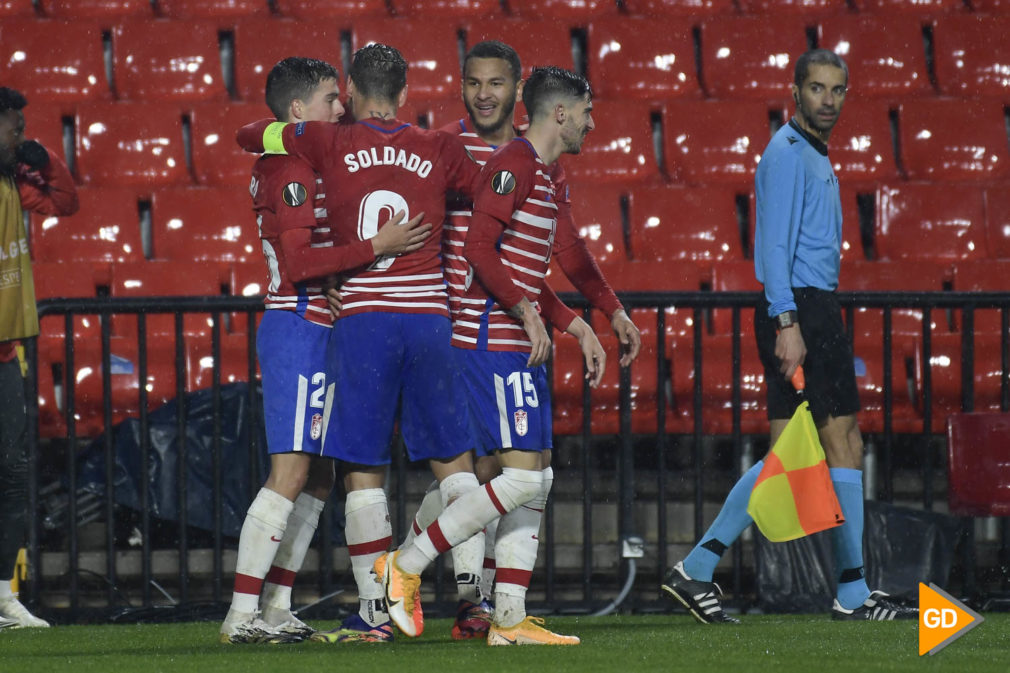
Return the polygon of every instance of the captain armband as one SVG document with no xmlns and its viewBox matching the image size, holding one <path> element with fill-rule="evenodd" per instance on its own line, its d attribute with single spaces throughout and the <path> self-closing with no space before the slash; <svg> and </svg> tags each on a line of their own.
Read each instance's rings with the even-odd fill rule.
<svg viewBox="0 0 1010 673">
<path fill-rule="evenodd" d="M 288 154 L 284 146 L 283 139 L 283 132 L 288 123 L 284 122 L 273 122 L 268 125 L 264 131 L 262 139 L 264 151 L 265 154 Z"/>
</svg>

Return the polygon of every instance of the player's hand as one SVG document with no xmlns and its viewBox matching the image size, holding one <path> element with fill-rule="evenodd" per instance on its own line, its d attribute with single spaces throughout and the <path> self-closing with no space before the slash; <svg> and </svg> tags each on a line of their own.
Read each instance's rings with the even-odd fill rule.
<svg viewBox="0 0 1010 673">
<path fill-rule="evenodd" d="M 586 368 L 586 373 L 585 377 L 591 388 L 596 388 L 600 383 L 605 370 L 606 362 L 606 354 L 599 340 L 591 328 L 582 318 L 576 317 L 565 331 L 576 337 L 582 351 Z"/>
<path fill-rule="evenodd" d="M 338 287 L 331 287 L 326 292 L 326 298 L 328 307 L 332 317 L 335 320 L 339 318 L 339 314 L 342 307 L 342 300 Z"/>
<path fill-rule="evenodd" d="M 796 325 L 780 330 L 776 338 L 775 355 L 780 361 L 780 371 L 786 379 L 790 379 L 798 367 L 803 364 L 807 352 L 799 325 Z"/>
<path fill-rule="evenodd" d="M 16 148 L 16 159 L 33 170 L 43 170 L 49 165 L 50 159 L 47 150 L 38 142 L 34 140 L 26 140 Z"/>
<path fill-rule="evenodd" d="M 619 361 L 620 367 L 627 367 L 634 361 L 640 352 L 641 344 L 641 332 L 634 324 L 624 309 L 618 309 L 611 318 L 611 325 L 614 332 L 621 344 L 621 356 Z"/>
<path fill-rule="evenodd" d="M 521 302 L 509 310 L 510 314 L 522 320 L 523 328 L 532 345 L 530 356 L 527 362 L 527 367 L 536 367 L 546 362 L 551 352 L 551 346 L 550 339 L 545 326 L 539 314 L 527 298 L 523 298 Z"/>
<path fill-rule="evenodd" d="M 402 211 L 398 211 L 390 220 L 381 227 L 376 235 L 371 239 L 374 253 L 377 257 L 405 254 L 416 250 L 424 245 L 425 241 L 429 237 L 432 227 L 431 223 L 421 224 L 424 214 L 420 213 L 401 225 L 406 214 Z"/>
</svg>

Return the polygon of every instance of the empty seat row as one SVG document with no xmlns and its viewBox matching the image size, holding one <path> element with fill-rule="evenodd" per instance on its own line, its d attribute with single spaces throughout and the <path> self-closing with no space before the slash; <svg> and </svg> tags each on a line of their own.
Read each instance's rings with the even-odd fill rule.
<svg viewBox="0 0 1010 673">
<path fill-rule="evenodd" d="M 58 152 L 67 136 L 76 138 L 71 163 L 81 184 L 100 186 L 159 186 L 193 184 L 246 187 L 254 156 L 244 152 L 233 142 L 235 130 L 245 124 L 270 115 L 265 105 L 236 103 L 203 103 L 191 106 L 117 102 L 69 106 L 37 104 L 26 109 L 26 134 Z M 571 179 L 586 182 L 677 182 L 689 184 L 752 185 L 757 164 L 776 124 L 788 119 L 786 105 L 769 106 L 755 101 L 671 101 L 659 107 L 644 102 L 599 100 L 594 111 L 595 130 L 588 135 L 580 155 L 562 159 Z M 1003 105 L 997 102 L 939 99 L 908 102 L 894 108 L 879 102 L 852 102 L 842 115 L 830 142 L 830 155 L 840 181 L 849 185 L 903 179 L 939 181 L 982 181 L 1003 179 L 1010 175 L 1010 159 Z M 465 115 L 462 104 L 454 99 L 431 105 L 411 103 L 402 111 L 401 118 L 441 126 Z"/>
<path fill-rule="evenodd" d="M 739 4 L 728 0 L 409 0 L 163 0 L 36 0 L 7 0 L 0 4 L 0 16 L 25 16 L 40 15 L 61 18 L 106 18 L 139 17 L 155 15 L 176 18 L 266 16 L 271 14 L 309 19 L 322 16 L 341 17 L 396 15 L 434 17 L 465 16 L 495 18 L 506 14 L 537 18 L 580 20 L 617 15 L 619 11 L 634 15 L 670 16 L 727 14 L 737 11 L 756 14 L 781 14 L 800 13 L 814 16 L 845 13 L 851 6 L 844 0 L 740 0 Z M 925 15 L 965 10 L 965 3 L 955 0 L 855 0 L 854 7 L 860 12 L 887 13 L 906 13 Z M 970 9 L 979 12 L 1006 12 L 1005 0 L 969 0 Z"/>
<path fill-rule="evenodd" d="M 0 78 L 39 101 L 123 100 L 261 100 L 267 72 L 278 60 L 294 54 L 317 57 L 339 66 L 345 32 L 352 50 L 376 40 L 399 46 L 410 64 L 410 95 L 420 101 L 459 95 L 459 30 L 465 29 L 467 45 L 486 38 L 505 39 L 518 49 L 526 67 L 550 63 L 574 68 L 572 30 L 563 24 L 517 19 L 463 25 L 447 21 L 405 19 L 311 20 L 246 19 L 224 26 L 211 21 L 158 20 L 128 21 L 107 27 L 96 21 L 7 20 L 0 27 Z M 808 48 L 807 22 L 799 17 L 714 17 L 699 24 L 691 19 L 657 22 L 647 17 L 596 21 L 587 27 L 584 45 L 587 74 L 601 96 L 659 100 L 682 96 L 789 101 L 794 60 Z M 922 25 L 917 18 L 840 15 L 818 25 L 817 43 L 838 52 L 849 62 L 852 95 L 898 97 L 932 94 L 1009 98 L 1010 88 L 1002 74 L 1010 60 L 1010 44 L 1002 37 L 1010 31 L 1010 17 L 947 16 L 932 23 L 934 73 L 929 71 Z M 404 41 L 402 35 L 426 35 L 426 41 Z M 65 48 L 51 48 L 56 38 Z"/>
</svg>

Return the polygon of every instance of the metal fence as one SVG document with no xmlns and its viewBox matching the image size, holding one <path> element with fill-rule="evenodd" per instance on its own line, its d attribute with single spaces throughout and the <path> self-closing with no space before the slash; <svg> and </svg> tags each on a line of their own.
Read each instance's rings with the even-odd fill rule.
<svg viewBox="0 0 1010 673">
<path fill-rule="evenodd" d="M 36 570 L 26 592 L 28 600 L 66 611 L 69 620 L 96 609 L 102 615 L 124 607 L 123 586 L 130 583 L 140 595 L 129 604 L 140 610 L 171 604 L 180 609 L 203 601 L 218 606 L 230 596 L 230 557 L 236 542 L 221 531 L 220 407 L 222 344 L 230 320 L 241 317 L 247 329 L 236 337 L 245 342 L 244 380 L 256 380 L 254 319 L 263 306 L 259 298 L 215 297 L 160 297 L 156 298 L 47 300 L 39 303 L 44 325 L 62 315 L 64 339 L 61 366 L 63 436 L 40 438 L 38 344 L 29 340 L 30 513 L 29 564 Z M 624 293 L 620 297 L 645 334 L 654 334 L 651 351 L 617 375 L 616 433 L 593 434 L 600 393 L 581 387 L 579 430 L 555 442 L 555 489 L 547 508 L 540 564 L 531 592 L 532 602 L 557 609 L 595 611 L 621 598 L 625 609 L 651 609 L 659 606 L 657 587 L 665 567 L 698 539 L 729 486 L 762 446 L 761 408 L 744 407 L 744 391 L 753 394 L 761 382 L 744 371 L 755 364 L 743 354 L 753 337 L 747 323 L 760 296 L 752 293 Z M 147 480 L 142 477 L 136 521 L 140 549 L 129 548 L 117 533 L 112 434 L 104 433 L 105 491 L 83 503 L 78 494 L 77 370 L 74 343 L 75 320 L 92 315 L 99 320 L 102 428 L 111 428 L 117 416 L 112 393 L 112 323 L 115 316 L 136 314 L 137 387 L 141 475 L 150 469 L 148 425 L 149 315 L 173 314 L 175 398 L 185 401 L 188 339 L 183 319 L 199 314 L 209 318 L 212 408 L 212 492 L 207 503 L 217 523 L 211 531 L 193 532 L 183 506 L 175 523 L 151 520 Z M 985 337 L 998 348 L 998 359 L 986 350 L 987 407 L 1010 410 L 1010 295 L 991 293 L 858 293 L 839 293 L 851 336 L 862 335 L 864 343 L 878 343 L 879 405 L 869 444 L 878 460 L 868 498 L 895 499 L 895 479 L 910 460 L 905 454 L 896 462 L 896 451 L 910 441 L 923 448 L 910 458 L 921 484 L 912 497 L 925 510 L 936 506 L 944 468 L 937 448 L 939 419 L 934 384 L 941 363 L 960 373 L 957 410 L 971 411 L 977 406 L 975 315 L 998 316 L 999 333 Z M 304 574 L 307 579 L 306 601 L 344 589 L 354 592 L 343 551 L 334 545 L 330 522 L 339 512 L 328 506 Z M 395 537 L 405 533 L 428 477 L 396 450 L 388 486 Z M 56 475 L 66 494 L 65 522 L 60 531 L 42 532 L 43 474 Z M 104 523 L 102 546 L 84 561 L 80 526 L 83 507 Z M 186 404 L 177 406 L 178 467 L 177 487 L 180 504 L 189 500 L 185 470 Z M 893 317 L 898 314 L 920 318 L 921 332 L 900 337 L 914 346 L 914 372 L 893 334 Z M 749 592 L 744 545 L 733 545 L 730 591 L 738 597 Z M 938 333 L 959 335 L 956 361 L 937 362 L 933 352 Z M 448 607 L 451 586 L 443 572 L 435 573 L 435 612 Z M 728 364 L 731 376 L 724 401 L 713 403 L 714 371 Z M 717 321 L 727 321 L 730 327 L 716 350 L 705 350 Z M 252 425 L 258 424 L 259 397 L 255 384 L 247 392 Z M 897 398 L 910 402 L 914 413 L 895 426 Z M 265 476 L 251 469 L 247 496 L 250 501 Z M 253 431 L 248 448 L 251 465 L 264 449 Z M 81 575 L 97 575 L 103 590 L 84 589 Z M 170 544 L 159 546 L 155 529 L 171 529 Z M 681 332 L 672 337 L 669 321 L 673 311 L 679 314 Z M 1005 524 L 1000 532 L 1000 553 L 1006 559 L 1008 535 Z M 635 372 L 645 372 L 655 385 L 636 386 Z M 880 334 L 858 332 L 865 315 Z M 590 312 L 581 297 L 565 296 L 569 304 Z"/>
</svg>

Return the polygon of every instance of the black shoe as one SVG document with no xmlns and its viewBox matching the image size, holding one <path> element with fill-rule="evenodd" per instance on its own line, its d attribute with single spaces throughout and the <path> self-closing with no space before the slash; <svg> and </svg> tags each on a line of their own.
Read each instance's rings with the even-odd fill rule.
<svg viewBox="0 0 1010 673">
<path fill-rule="evenodd" d="M 919 619 L 919 610 L 916 605 L 900 598 L 892 597 L 888 594 L 880 590 L 872 592 L 864 604 L 853 610 L 849 610 L 842 607 L 835 598 L 832 609 L 832 620 L 868 620 L 885 621 L 899 619 Z"/>
<path fill-rule="evenodd" d="M 719 586 L 713 582 L 696 581 L 690 578 L 683 569 L 683 562 L 678 562 L 668 573 L 661 588 L 668 593 L 687 609 L 700 622 L 704 624 L 721 623 L 738 624 L 739 620 L 730 616 L 723 610 L 718 597 L 722 592 Z"/>
</svg>

